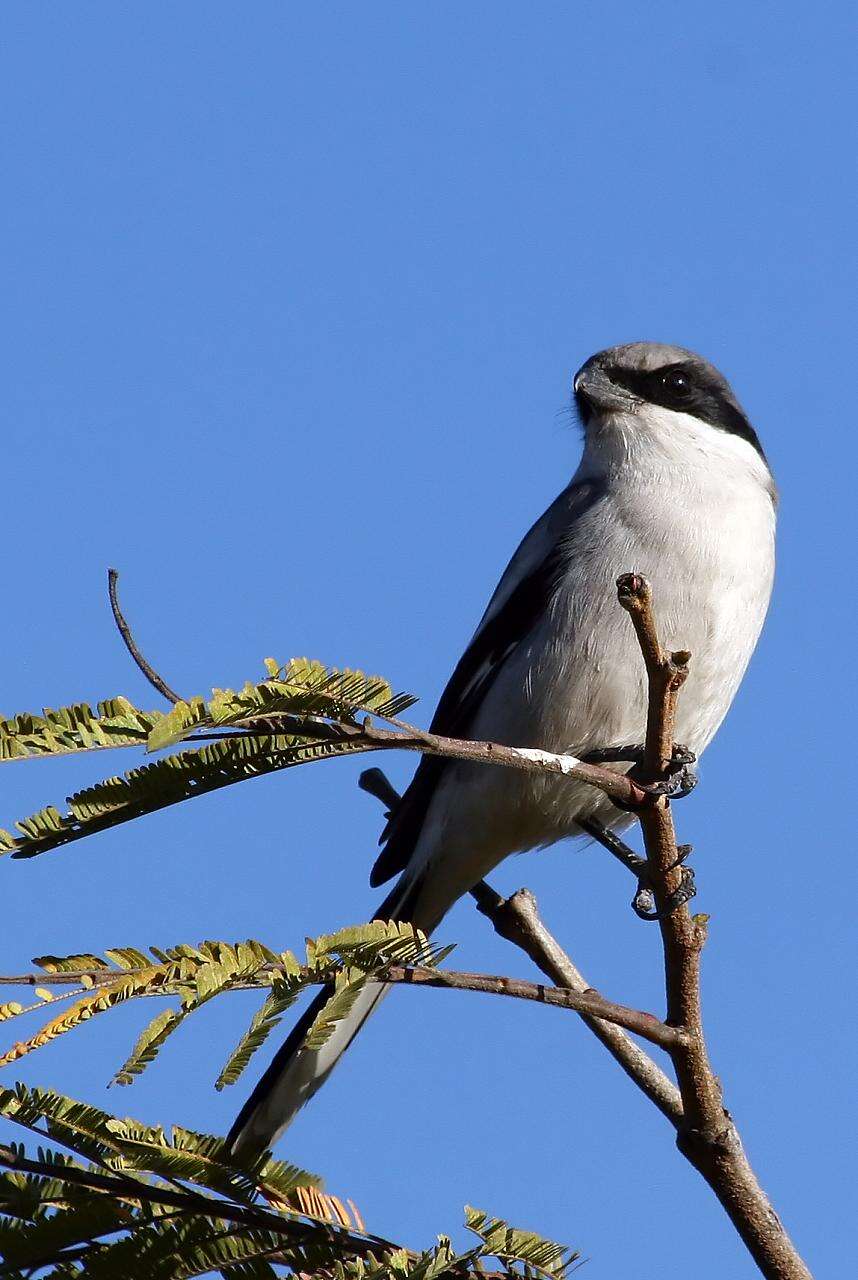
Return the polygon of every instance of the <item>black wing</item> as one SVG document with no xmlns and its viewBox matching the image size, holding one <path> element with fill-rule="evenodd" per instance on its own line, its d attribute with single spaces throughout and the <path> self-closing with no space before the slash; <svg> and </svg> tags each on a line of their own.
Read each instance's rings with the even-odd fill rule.
<svg viewBox="0 0 858 1280">
<path fill-rule="evenodd" d="M 445 736 L 465 738 L 483 700 L 508 657 L 549 608 L 567 560 L 564 535 L 576 519 L 602 496 L 604 489 L 592 482 L 569 485 L 527 534 L 505 572 L 477 630 L 444 689 L 429 730 Z M 439 781 L 449 762 L 440 758 L 424 755 L 410 784 L 388 820 L 379 842 L 384 846 L 369 876 L 373 888 L 406 869 Z"/>
</svg>

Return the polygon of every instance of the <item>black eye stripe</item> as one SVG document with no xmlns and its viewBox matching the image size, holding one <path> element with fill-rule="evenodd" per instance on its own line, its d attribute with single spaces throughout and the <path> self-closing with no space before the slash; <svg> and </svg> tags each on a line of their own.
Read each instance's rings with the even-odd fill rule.
<svg viewBox="0 0 858 1280">
<path fill-rule="evenodd" d="M 708 366 L 699 367 L 691 362 L 678 362 L 658 369 L 646 371 L 615 365 L 607 366 L 606 372 L 612 381 L 649 403 L 687 413 L 708 424 L 747 440 L 765 461 L 765 455 L 757 435 L 747 418 L 733 398 L 726 383 Z"/>
</svg>

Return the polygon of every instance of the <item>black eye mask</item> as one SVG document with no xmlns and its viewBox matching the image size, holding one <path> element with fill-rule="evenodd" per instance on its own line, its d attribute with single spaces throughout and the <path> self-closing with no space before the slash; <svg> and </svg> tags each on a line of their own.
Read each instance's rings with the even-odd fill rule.
<svg viewBox="0 0 858 1280">
<path fill-rule="evenodd" d="M 646 402 L 689 414 L 712 426 L 745 439 L 765 461 L 763 450 L 755 431 L 720 376 L 714 371 L 687 360 L 649 371 L 637 370 L 617 365 L 610 366 L 605 370 L 612 381 Z"/>
</svg>

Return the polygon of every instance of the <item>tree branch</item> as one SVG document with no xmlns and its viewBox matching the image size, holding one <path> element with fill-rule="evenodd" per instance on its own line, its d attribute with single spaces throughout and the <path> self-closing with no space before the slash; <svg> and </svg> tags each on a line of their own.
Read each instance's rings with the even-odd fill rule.
<svg viewBox="0 0 858 1280">
<path fill-rule="evenodd" d="M 660 926 L 663 945 L 668 1024 L 684 1029 L 687 1037 L 669 1049 L 681 1095 L 684 1115 L 677 1132 L 677 1147 L 712 1187 L 763 1275 L 771 1280 L 810 1280 L 810 1275 L 751 1169 L 732 1118 L 723 1107 L 720 1086 L 709 1062 L 703 1029 L 700 988 L 700 955 L 706 939 L 706 917 L 691 916 L 686 904 L 666 912 L 671 896 L 681 884 L 681 871 L 670 805 L 664 797 L 652 799 L 638 811 L 647 854 L 648 872 L 661 913 Z M 671 759 L 677 694 L 686 677 L 690 653 L 665 653 L 659 641 L 649 582 L 638 574 L 627 574 L 618 579 L 618 600 L 631 617 L 645 663 L 649 688 L 649 704 L 643 782 L 656 782 Z"/>
<path fill-rule="evenodd" d="M 580 993 L 594 990 L 542 921 L 535 896 L 524 887 L 505 900 L 483 880 L 471 892 L 479 911 L 489 919 L 498 934 L 524 951 L 538 968 L 560 987 Z M 615 1023 L 579 1010 L 582 1021 L 605 1047 L 627 1075 L 675 1127 L 683 1118 L 681 1098 L 678 1089 L 653 1059 Z"/>
<path fill-rule="evenodd" d="M 810 1274 L 752 1171 L 733 1120 L 723 1106 L 720 1087 L 709 1062 L 703 1029 L 700 988 L 700 957 L 706 938 L 706 916 L 692 916 L 685 904 L 670 910 L 671 897 L 682 884 L 681 865 L 669 801 L 650 790 L 663 776 L 672 758 L 677 697 L 688 673 L 688 651 L 664 652 L 659 639 L 649 583 L 640 575 L 626 574 L 617 583 L 619 604 L 630 614 L 646 668 L 649 692 L 644 765 L 631 776 L 610 775 L 629 785 L 628 800 L 600 776 L 586 776 L 575 757 L 551 757 L 550 753 L 525 753 L 542 759 L 541 768 L 589 782 L 636 811 L 644 835 L 649 876 L 661 914 L 660 925 L 664 956 L 667 1024 L 684 1032 L 682 1040 L 667 1046 L 680 1090 L 675 1090 L 653 1061 L 628 1038 L 619 1026 L 577 1010 L 628 1074 L 677 1128 L 677 1147 L 711 1186 L 766 1280 L 810 1280 Z M 524 890 L 505 901 L 483 881 L 471 891 L 480 910 L 491 919 L 498 933 L 519 945 L 552 980 L 573 990 L 585 987 L 584 980 L 539 919 L 534 898 Z M 420 744 L 400 741 L 407 748 L 462 757 L 458 751 L 448 751 L 448 741 L 419 734 Z M 475 744 L 472 758 L 525 767 L 521 762 L 503 758 L 504 749 L 492 744 Z M 393 791 L 365 786 L 390 806 Z"/>
<path fill-rule="evenodd" d="M 505 900 L 485 881 L 480 881 L 470 891 L 478 910 L 489 919 L 498 935 L 520 948 L 556 986 L 572 992 L 595 992 L 540 918 L 536 899 L 530 890 L 522 888 Z M 581 1010 L 579 1014 L 584 1023 L 614 1058 L 623 1070 L 675 1127 L 681 1122 L 683 1114 L 679 1091 L 655 1061 L 616 1023 L 602 1020 Z M 361 773 L 358 785 L 381 802 L 389 813 L 398 802 L 400 795 L 380 768 L 370 768 Z"/>
<path fill-rule="evenodd" d="M 412 966 L 393 966 L 386 967 L 379 977 L 380 981 L 487 993 L 528 1000 L 568 1009 L 607 1021 L 634 1032 L 651 1043 L 668 1050 L 675 1048 L 677 1038 L 684 1035 L 683 1030 L 665 1025 L 652 1015 L 607 1000 L 593 990 L 578 992 L 566 988 L 552 987 L 513 978 Z"/>
<path fill-rule="evenodd" d="M 183 741 L 191 744 L 197 740 L 239 735 L 257 737 L 289 732 L 326 742 L 352 742 L 358 751 L 401 749 L 445 758 L 506 767 L 530 773 L 557 774 L 592 785 L 625 808 L 636 809 L 648 803 L 652 797 L 651 788 L 631 776 L 589 763 L 571 754 L 508 745 L 495 742 L 453 738 L 431 733 L 397 720 L 398 730 L 385 729 L 372 723 L 369 716 L 360 724 L 343 721 L 329 722 L 288 712 L 271 711 L 263 717 L 242 721 L 238 732 L 234 727 L 211 733 L 191 733 Z M 312 736 L 307 730 L 312 721 Z"/>
<path fill-rule="evenodd" d="M 629 1029 L 648 1041 L 665 1049 L 672 1048 L 685 1032 L 660 1021 L 653 1015 L 608 1000 L 592 989 L 577 991 L 500 976 L 440 969 L 428 966 L 392 964 L 381 967 L 368 975 L 370 981 L 476 992 L 532 1001 L 589 1015 Z M 52 973 L 33 973 L 0 976 L 0 985 L 75 987 L 74 995 L 124 982 L 147 973 L 145 968 L 107 969 L 100 968 Z M 224 991 L 265 990 L 271 985 L 264 978 L 296 975 L 273 963 L 260 966 L 255 977 L 238 977 L 224 987 Z M 157 996 L 164 997 L 179 994 L 179 984 L 158 979 L 150 988 L 138 990 L 133 998 Z M 334 969 L 329 972 L 301 972 L 308 985 L 324 985 L 332 981 Z"/>
</svg>

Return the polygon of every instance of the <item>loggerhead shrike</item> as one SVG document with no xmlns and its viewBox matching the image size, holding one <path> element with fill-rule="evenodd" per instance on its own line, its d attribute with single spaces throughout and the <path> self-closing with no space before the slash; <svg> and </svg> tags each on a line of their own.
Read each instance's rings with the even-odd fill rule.
<svg viewBox="0 0 858 1280">
<path fill-rule="evenodd" d="M 626 570 L 644 574 L 652 583 L 662 641 L 667 648 L 689 649 L 694 656 L 677 710 L 676 737 L 698 757 L 712 739 L 733 700 L 763 625 L 773 581 L 776 489 L 760 442 L 725 378 L 709 362 L 681 347 L 635 342 L 600 352 L 585 363 L 574 378 L 574 394 L 584 429 L 584 453 L 573 479 L 528 533 L 515 553 L 440 700 L 431 727 L 436 733 L 586 756 L 612 744 L 638 744 L 645 738 L 647 685 L 633 630 L 616 609 L 615 579 Z M 455 902 L 510 854 L 545 846 L 569 836 L 607 836 L 631 821 L 603 793 L 579 781 L 425 756 L 381 836 L 383 848 L 370 876 L 373 887 L 397 875 L 396 886 L 377 912 L 378 918 L 411 921 L 427 933 L 434 929 Z M 251 1152 L 270 1146 L 324 1081 L 387 988 L 369 986 L 320 1051 L 302 1049 L 305 1034 L 330 993 L 322 989 L 274 1058 L 234 1123 L 227 1140 L 234 1151 Z"/>
</svg>

